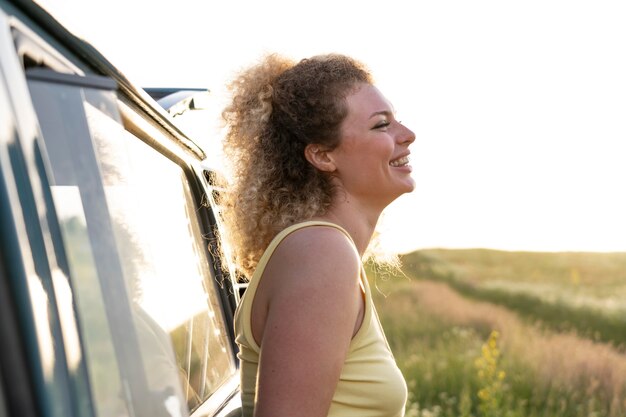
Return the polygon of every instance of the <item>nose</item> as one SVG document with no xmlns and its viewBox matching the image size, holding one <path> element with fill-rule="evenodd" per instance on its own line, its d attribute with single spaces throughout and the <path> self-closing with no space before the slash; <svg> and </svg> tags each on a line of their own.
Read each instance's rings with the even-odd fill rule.
<svg viewBox="0 0 626 417">
<path fill-rule="evenodd" d="M 401 124 L 399 125 L 400 129 L 397 136 L 397 140 L 399 144 L 409 145 L 415 141 L 416 137 L 414 132 L 405 126 Z"/>
</svg>

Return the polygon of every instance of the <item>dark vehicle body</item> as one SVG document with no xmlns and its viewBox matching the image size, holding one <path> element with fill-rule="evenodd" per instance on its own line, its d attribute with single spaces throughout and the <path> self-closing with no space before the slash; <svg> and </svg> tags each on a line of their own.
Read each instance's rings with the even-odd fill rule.
<svg viewBox="0 0 626 417">
<path fill-rule="evenodd" d="M 232 281 L 218 254 L 219 224 L 207 154 L 177 127 L 173 118 L 147 92 L 133 85 L 91 46 L 70 33 L 34 2 L 0 0 L 0 417 L 230 416 L 239 414 L 239 380 L 232 326 L 233 313 L 239 299 L 239 286 Z"/>
</svg>

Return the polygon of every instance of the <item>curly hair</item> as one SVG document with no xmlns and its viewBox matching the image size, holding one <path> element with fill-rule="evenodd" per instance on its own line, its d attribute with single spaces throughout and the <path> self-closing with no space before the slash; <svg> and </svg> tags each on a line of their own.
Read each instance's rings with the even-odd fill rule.
<svg viewBox="0 0 626 417">
<path fill-rule="evenodd" d="M 329 174 L 317 170 L 305 159 L 305 146 L 315 143 L 331 150 L 338 146 L 340 125 L 347 115 L 346 97 L 362 83 L 372 84 L 371 74 L 362 64 L 346 56 L 334 54 L 311 57 L 296 63 L 277 55 L 267 55 L 257 64 L 244 71 L 228 85 L 233 98 L 222 114 L 227 128 L 224 140 L 224 151 L 233 166 L 228 192 L 224 194 L 221 202 L 222 213 L 235 263 L 244 274 L 250 276 L 267 246 L 275 235 L 288 226 L 324 214 L 330 206 L 334 190 Z"/>
</svg>

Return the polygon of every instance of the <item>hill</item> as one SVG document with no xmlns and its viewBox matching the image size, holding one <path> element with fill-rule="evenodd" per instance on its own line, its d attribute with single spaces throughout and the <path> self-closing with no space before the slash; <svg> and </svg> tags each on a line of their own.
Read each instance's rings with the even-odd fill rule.
<svg viewBox="0 0 626 417">
<path fill-rule="evenodd" d="M 484 249 L 449 250 L 445 249 L 431 249 L 418 251 L 402 256 L 403 270 L 409 277 L 445 282 L 465 296 L 502 305 L 529 319 L 559 330 L 574 330 L 587 337 L 620 345 L 626 343 L 626 253 L 600 253 L 578 252 L 549 253 L 541 252 L 512 252 Z"/>
</svg>

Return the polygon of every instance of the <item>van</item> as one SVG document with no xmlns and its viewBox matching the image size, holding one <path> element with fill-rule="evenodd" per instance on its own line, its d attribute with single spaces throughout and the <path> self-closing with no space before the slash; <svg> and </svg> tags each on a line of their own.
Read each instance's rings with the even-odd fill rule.
<svg viewBox="0 0 626 417">
<path fill-rule="evenodd" d="M 214 198 L 210 156 L 177 126 L 174 119 L 145 91 L 132 84 L 92 46 L 71 34 L 35 2 L 0 0 L 0 417 L 133 417 L 234 416 L 240 414 L 239 377 L 232 323 L 241 288 L 229 274 L 219 247 L 221 228 Z"/>
</svg>

